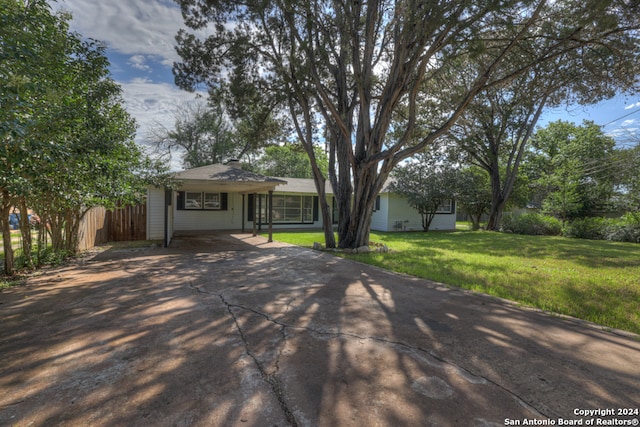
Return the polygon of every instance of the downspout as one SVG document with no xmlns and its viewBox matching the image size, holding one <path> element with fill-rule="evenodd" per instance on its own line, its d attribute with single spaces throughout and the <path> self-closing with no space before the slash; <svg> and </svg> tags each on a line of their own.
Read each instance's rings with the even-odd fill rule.
<svg viewBox="0 0 640 427">
<path fill-rule="evenodd" d="M 242 193 L 242 209 L 241 207 L 242 217 L 241 223 L 242 225 L 242 233 L 245 233 L 245 195 L 246 194 Z"/>
<path fill-rule="evenodd" d="M 172 191 L 165 188 L 165 196 L 164 211 L 163 215 L 164 219 L 164 242 L 163 246 L 167 248 L 170 242 L 169 229 L 168 231 L 169 225 L 169 209 L 172 205 Z"/>
</svg>

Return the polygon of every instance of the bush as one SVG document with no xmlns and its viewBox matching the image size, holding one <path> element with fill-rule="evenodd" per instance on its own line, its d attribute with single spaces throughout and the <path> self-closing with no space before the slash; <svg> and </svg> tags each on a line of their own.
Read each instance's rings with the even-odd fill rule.
<svg viewBox="0 0 640 427">
<path fill-rule="evenodd" d="M 589 217 L 585 218 L 576 219 L 566 224 L 563 229 L 563 236 L 567 237 L 576 238 L 596 240 L 606 240 L 611 226 L 611 220 L 599 217 Z"/>
<path fill-rule="evenodd" d="M 608 240 L 624 242 L 640 243 L 640 215 L 637 213 L 629 213 L 618 219 L 611 220 L 605 237 Z"/>
<path fill-rule="evenodd" d="M 517 216 L 513 215 L 504 215 L 502 225 L 502 231 L 507 232 L 511 232 L 516 234 L 533 235 L 562 235 L 562 225 L 560 221 L 554 217 L 533 213 L 526 213 Z"/>
<path fill-rule="evenodd" d="M 620 218 L 603 218 L 595 217 L 576 219 L 565 225 L 563 232 L 564 237 L 568 237 L 597 240 L 606 240 L 624 242 L 640 243 L 640 215 L 629 213 Z"/>
</svg>

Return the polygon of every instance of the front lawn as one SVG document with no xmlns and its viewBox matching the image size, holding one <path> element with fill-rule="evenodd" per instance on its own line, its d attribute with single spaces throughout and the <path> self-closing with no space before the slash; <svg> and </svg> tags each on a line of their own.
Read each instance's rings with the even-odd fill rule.
<svg viewBox="0 0 640 427">
<path fill-rule="evenodd" d="M 640 245 L 634 244 L 540 236 L 529 236 L 479 231 L 475 232 L 437 232 L 371 233 L 371 241 L 385 244 L 391 249 L 390 253 L 343 255 L 356 260 L 387 269 L 493 295 L 545 310 L 576 317 L 610 327 L 640 333 Z M 274 232 L 274 239 L 311 248 L 314 241 L 324 242 L 323 234 L 316 232 Z"/>
</svg>

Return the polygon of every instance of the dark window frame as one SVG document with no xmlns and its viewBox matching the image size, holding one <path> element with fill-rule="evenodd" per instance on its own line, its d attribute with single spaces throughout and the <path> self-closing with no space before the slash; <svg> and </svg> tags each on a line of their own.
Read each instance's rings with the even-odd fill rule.
<svg viewBox="0 0 640 427">
<path fill-rule="evenodd" d="M 218 192 L 196 191 L 179 191 L 177 194 L 177 210 L 192 211 L 228 211 L 228 193 Z M 217 207 L 206 207 L 207 201 L 206 195 L 217 195 L 219 206 Z M 195 200 L 195 202 L 199 202 L 200 207 L 194 206 L 187 206 L 188 200 Z M 195 195 L 196 194 L 200 194 L 199 198 L 188 198 L 189 194 Z"/>
</svg>

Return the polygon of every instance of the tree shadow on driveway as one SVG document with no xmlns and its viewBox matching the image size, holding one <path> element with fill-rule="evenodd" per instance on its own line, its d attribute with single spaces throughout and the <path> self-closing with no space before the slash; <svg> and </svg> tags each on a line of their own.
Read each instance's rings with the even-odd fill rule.
<svg viewBox="0 0 640 427">
<path fill-rule="evenodd" d="M 30 279 L 27 285 L 0 292 L 0 310 L 4 327 L 0 331 L 0 425 L 184 425 L 223 426 L 502 425 L 505 419 L 573 417 L 573 408 L 640 407 L 640 342 L 494 299 L 391 273 L 323 253 L 279 244 L 267 244 L 263 238 L 229 235 L 226 249 L 216 238 L 190 237 L 167 248 L 105 252 L 82 265 L 64 267 Z"/>
</svg>

